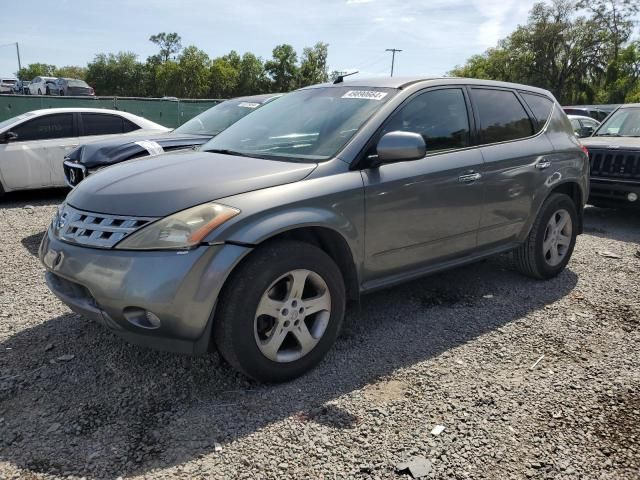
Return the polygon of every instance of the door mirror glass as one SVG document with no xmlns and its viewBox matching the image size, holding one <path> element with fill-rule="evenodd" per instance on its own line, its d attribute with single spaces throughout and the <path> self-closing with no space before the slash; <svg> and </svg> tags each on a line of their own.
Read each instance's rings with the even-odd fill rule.
<svg viewBox="0 0 640 480">
<path fill-rule="evenodd" d="M 590 126 L 583 126 L 579 131 L 579 137 L 581 138 L 588 137 L 592 135 L 594 131 L 594 128 Z"/>
<path fill-rule="evenodd" d="M 12 131 L 8 131 L 1 134 L 0 135 L 0 143 L 7 143 L 18 140 L 18 135 Z"/>
<path fill-rule="evenodd" d="M 426 154 L 426 144 L 424 138 L 420 134 L 412 132 L 396 131 L 392 131 L 382 136 L 377 145 L 378 163 L 389 163 L 414 160 L 424 158 Z"/>
</svg>

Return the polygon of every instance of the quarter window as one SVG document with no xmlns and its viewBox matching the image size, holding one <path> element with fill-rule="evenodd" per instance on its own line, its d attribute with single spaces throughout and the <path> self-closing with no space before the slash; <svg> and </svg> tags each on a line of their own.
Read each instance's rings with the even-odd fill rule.
<svg viewBox="0 0 640 480">
<path fill-rule="evenodd" d="M 73 137 L 73 114 L 69 113 L 67 114 L 56 114 L 48 115 L 36 118 L 23 123 L 10 130 L 18 135 L 17 141 L 44 140 L 51 139 Z"/>
<path fill-rule="evenodd" d="M 539 95 L 524 93 L 520 93 L 536 118 L 538 125 L 537 131 L 541 130 L 546 123 L 551 113 L 553 107 L 553 103 L 549 98 Z"/>
<path fill-rule="evenodd" d="M 466 147 L 470 145 L 470 131 L 469 122 L 465 99 L 462 89 L 440 89 L 425 92 L 413 98 L 396 113 L 385 127 L 383 132 L 402 131 L 417 133 L 423 136 L 427 147 L 427 152 L 431 152 Z"/>
<path fill-rule="evenodd" d="M 480 123 L 480 130 L 482 142 L 486 144 L 518 139 L 531 136 L 534 132 L 532 123 L 526 111 L 514 93 L 506 90 L 472 89 L 471 93 L 475 108 L 477 109 Z"/>
</svg>

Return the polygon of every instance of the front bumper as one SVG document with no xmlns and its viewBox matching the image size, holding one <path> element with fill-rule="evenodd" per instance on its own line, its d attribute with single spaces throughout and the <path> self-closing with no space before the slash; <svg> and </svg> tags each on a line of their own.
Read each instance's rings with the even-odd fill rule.
<svg viewBox="0 0 640 480">
<path fill-rule="evenodd" d="M 640 182 L 634 181 L 628 181 L 616 179 L 601 179 L 592 177 L 590 181 L 591 185 L 589 201 L 601 206 L 622 207 L 640 208 Z M 629 201 L 628 196 L 631 193 L 635 193 L 639 199 L 633 202 Z"/>
<path fill-rule="evenodd" d="M 99 323 L 129 342 L 157 349 L 188 354 L 202 354 L 208 349 L 214 309 L 220 291 L 226 279 L 237 263 L 251 250 L 247 247 L 227 244 L 200 247 L 187 251 L 131 251 L 89 248 L 69 244 L 56 239 L 49 229 L 40 246 L 39 257 L 46 269 L 45 279 L 52 292 L 75 312 Z M 151 312 L 160 321 L 153 325 L 138 320 L 146 318 L 143 312 Z"/>
</svg>

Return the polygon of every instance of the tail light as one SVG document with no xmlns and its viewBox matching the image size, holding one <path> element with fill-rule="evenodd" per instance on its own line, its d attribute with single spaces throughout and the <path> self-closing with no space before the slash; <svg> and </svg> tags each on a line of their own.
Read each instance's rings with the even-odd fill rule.
<svg viewBox="0 0 640 480">
<path fill-rule="evenodd" d="M 588 159 L 589 156 L 589 152 L 586 146 L 582 145 L 581 144 L 581 148 L 584 153 Z"/>
</svg>

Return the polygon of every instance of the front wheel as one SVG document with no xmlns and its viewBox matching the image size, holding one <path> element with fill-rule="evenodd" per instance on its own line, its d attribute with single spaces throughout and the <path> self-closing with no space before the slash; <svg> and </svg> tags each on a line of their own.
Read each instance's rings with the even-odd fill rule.
<svg viewBox="0 0 640 480">
<path fill-rule="evenodd" d="M 517 269 L 524 274 L 539 279 L 548 279 L 556 276 L 563 271 L 570 259 L 575 245 L 578 225 L 576 207 L 572 199 L 568 195 L 556 193 L 549 196 L 542 206 L 538 215 L 524 244 L 517 248 L 514 252 L 514 258 Z"/>
<path fill-rule="evenodd" d="M 343 277 L 335 262 L 321 249 L 309 244 L 292 241 L 281 241 L 258 247 L 238 268 L 231 276 L 221 295 L 214 326 L 214 338 L 219 351 L 229 364 L 246 375 L 262 382 L 280 382 L 289 380 L 301 375 L 317 365 L 333 345 L 341 329 L 345 308 L 345 289 Z"/>
</svg>

